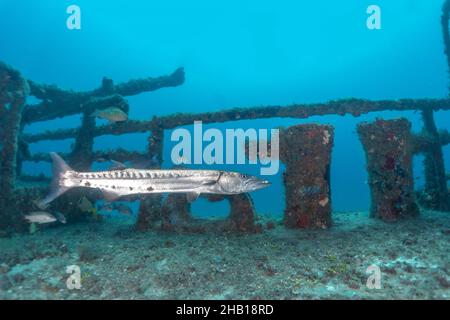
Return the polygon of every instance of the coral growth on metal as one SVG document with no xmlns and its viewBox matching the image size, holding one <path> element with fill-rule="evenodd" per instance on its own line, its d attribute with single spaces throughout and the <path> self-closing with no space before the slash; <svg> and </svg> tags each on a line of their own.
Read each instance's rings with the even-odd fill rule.
<svg viewBox="0 0 450 320">
<path fill-rule="evenodd" d="M 333 128 L 330 126 L 309 124 L 303 125 L 293 126 L 282 132 L 281 146 L 281 160 L 286 164 L 286 170 L 284 174 L 284 182 L 286 190 L 286 206 L 284 218 L 285 226 L 293 228 L 322 229 L 330 228 L 331 222 L 330 173 L 331 152 L 333 144 Z"/>
<path fill-rule="evenodd" d="M 410 131 L 411 125 L 407 119 L 389 120 L 388 121 L 379 119 L 372 123 L 363 123 L 358 125 L 358 133 L 365 149 L 367 161 L 367 168 L 371 193 L 371 215 L 382 219 L 386 221 L 394 221 L 402 217 L 413 216 L 417 215 L 419 211 L 415 201 L 414 190 L 414 182 L 412 170 L 411 135 Z"/>
</svg>

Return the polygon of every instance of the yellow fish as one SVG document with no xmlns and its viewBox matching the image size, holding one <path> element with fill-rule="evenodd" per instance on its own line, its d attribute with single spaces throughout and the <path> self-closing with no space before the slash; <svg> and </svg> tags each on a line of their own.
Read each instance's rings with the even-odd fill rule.
<svg viewBox="0 0 450 320">
<path fill-rule="evenodd" d="M 115 107 L 111 107 L 106 109 L 96 110 L 92 115 L 92 116 L 107 120 L 111 122 L 122 122 L 128 120 L 128 115 L 119 108 Z"/>
<path fill-rule="evenodd" d="M 77 204 L 79 209 L 84 212 L 89 212 L 94 214 L 94 216 L 97 212 L 97 210 L 93 205 L 87 198 L 83 196 L 78 202 L 78 204 Z"/>
</svg>

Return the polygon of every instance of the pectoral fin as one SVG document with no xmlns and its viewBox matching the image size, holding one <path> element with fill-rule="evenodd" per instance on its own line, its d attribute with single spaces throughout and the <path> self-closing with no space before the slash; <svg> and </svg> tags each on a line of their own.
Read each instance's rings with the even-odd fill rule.
<svg viewBox="0 0 450 320">
<path fill-rule="evenodd" d="M 188 202 L 192 202 L 196 200 L 199 196 L 201 194 L 197 192 L 193 192 L 191 193 L 187 193 L 186 196 Z"/>
</svg>

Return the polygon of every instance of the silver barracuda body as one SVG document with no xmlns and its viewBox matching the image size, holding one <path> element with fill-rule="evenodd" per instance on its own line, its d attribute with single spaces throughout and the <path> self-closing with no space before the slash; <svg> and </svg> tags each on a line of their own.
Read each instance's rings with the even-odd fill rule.
<svg viewBox="0 0 450 320">
<path fill-rule="evenodd" d="M 94 172 L 78 172 L 73 170 L 55 153 L 51 153 L 53 164 L 53 180 L 50 194 L 41 201 L 41 205 L 46 205 L 71 188 L 78 187 L 97 189 L 101 190 L 108 201 L 112 201 L 123 196 L 160 193 L 186 193 L 190 201 L 194 200 L 201 194 L 218 194 L 229 195 L 249 192 L 266 187 L 271 183 L 255 177 L 239 173 L 214 170 L 149 170 L 129 169 Z"/>
</svg>

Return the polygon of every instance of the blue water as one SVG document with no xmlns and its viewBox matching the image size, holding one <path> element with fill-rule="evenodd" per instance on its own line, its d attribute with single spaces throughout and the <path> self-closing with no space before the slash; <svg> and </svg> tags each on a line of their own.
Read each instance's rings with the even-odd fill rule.
<svg viewBox="0 0 450 320">
<path fill-rule="evenodd" d="M 131 106 L 130 119 L 143 119 L 178 112 L 199 112 L 219 110 L 223 108 L 317 102 L 350 97 L 373 99 L 419 98 L 442 98 L 448 94 L 448 78 L 440 25 L 441 1 L 408 0 L 298 1 L 182 1 L 40 0 L 0 0 L 0 59 L 20 70 L 25 77 L 41 83 L 56 84 L 64 89 L 89 90 L 99 86 L 103 76 L 111 77 L 116 83 L 135 78 L 168 74 L 182 65 L 186 70 L 186 83 L 179 87 L 164 89 L 127 98 Z M 418 131 L 422 128 L 419 114 L 411 112 L 386 112 L 355 118 L 351 116 L 331 116 L 306 119 L 279 119 L 243 121 L 212 126 L 223 129 L 240 127 L 271 128 L 311 122 L 328 123 L 335 126 L 335 144 L 332 163 L 332 200 L 334 211 L 367 210 L 370 203 L 363 149 L 355 133 L 355 125 L 361 121 L 406 116 L 413 124 L 413 130 Z M 284 206 L 281 170 L 278 175 L 270 177 L 273 187 L 255 192 L 254 197 L 257 210 L 262 213 L 281 214 Z M 145 150 L 146 134 L 120 138 L 100 137 L 95 140 L 95 149 L 105 149 L 120 146 L 135 150 Z M 76 127 L 80 122 L 79 115 L 36 124 L 24 128 L 26 132 L 33 133 L 55 128 Z M 382 8 L 382 30 L 366 29 L 366 7 L 374 3 Z M 82 30 L 66 29 L 66 7 L 75 3 L 82 9 Z M 41 142 L 30 146 L 32 152 L 68 151 L 73 140 L 58 142 Z M 193 211 L 222 213 L 226 211 L 225 205 L 209 204 L 199 200 Z M 24 173 L 49 172 L 49 164 L 24 163 Z M 450 128 L 450 112 L 439 112 L 436 116 L 439 128 Z M 414 168 L 418 186 L 423 183 L 421 157 L 415 157 Z M 259 168 L 252 166 L 233 166 L 226 169 L 258 173 Z M 165 143 L 165 166 L 170 167 L 170 143 Z M 446 165 L 450 168 L 450 147 L 445 147 Z"/>
</svg>

